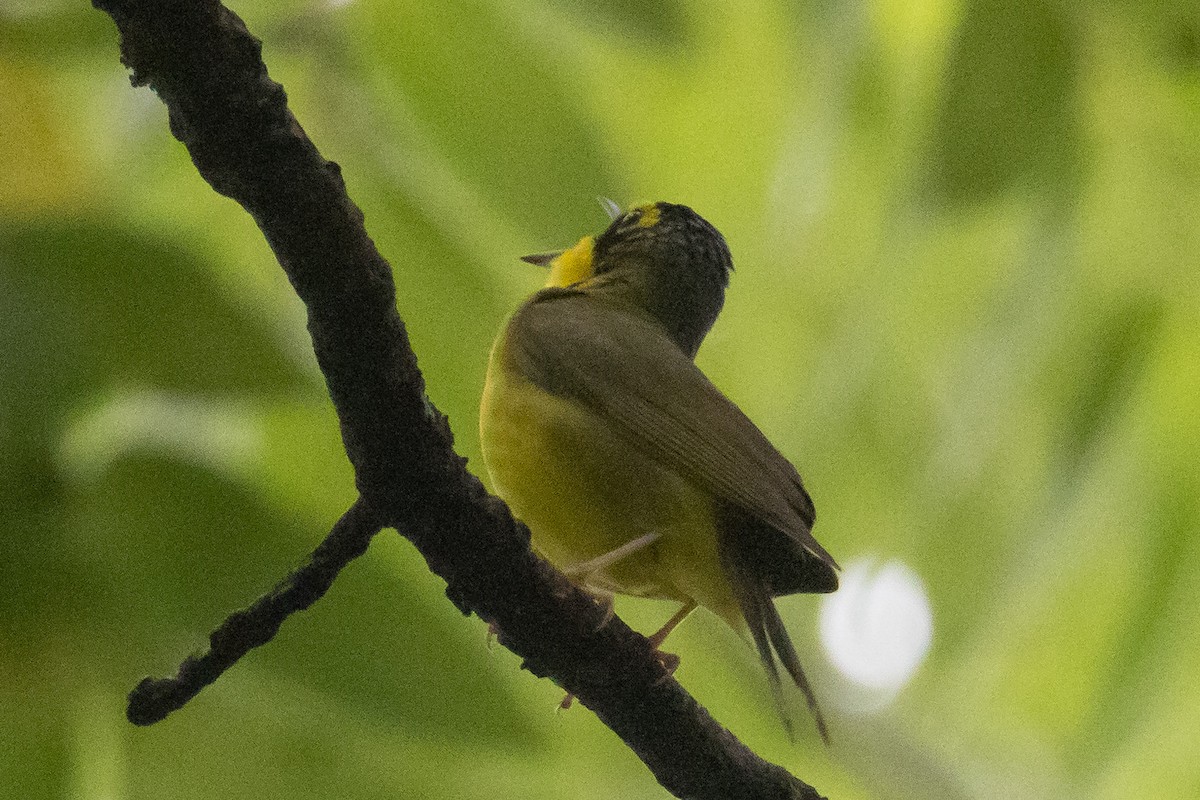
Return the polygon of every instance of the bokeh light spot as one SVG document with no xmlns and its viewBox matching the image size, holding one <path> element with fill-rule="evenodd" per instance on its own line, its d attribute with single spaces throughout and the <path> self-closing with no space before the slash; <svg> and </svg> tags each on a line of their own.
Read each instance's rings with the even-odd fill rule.
<svg viewBox="0 0 1200 800">
<path fill-rule="evenodd" d="M 932 612 L 924 586 L 918 575 L 904 563 L 894 560 L 877 567 L 873 558 L 850 563 L 843 573 L 839 590 L 825 597 L 820 612 L 820 637 L 832 663 L 849 680 L 862 687 L 895 693 L 906 685 L 923 661 L 931 645 L 933 629 Z"/>
</svg>

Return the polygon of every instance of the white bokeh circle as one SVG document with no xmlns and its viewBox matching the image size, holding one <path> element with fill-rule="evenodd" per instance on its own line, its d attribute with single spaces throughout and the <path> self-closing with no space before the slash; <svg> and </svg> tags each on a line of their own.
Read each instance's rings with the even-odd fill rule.
<svg viewBox="0 0 1200 800">
<path fill-rule="evenodd" d="M 932 641 L 933 625 L 931 608 L 923 583 L 913 570 L 898 560 L 889 561 L 877 568 L 873 558 L 851 562 L 843 572 L 838 591 L 825 597 L 820 612 L 820 638 L 832 663 L 843 676 L 863 687 L 895 693 L 908 683 L 926 656 Z"/>
</svg>

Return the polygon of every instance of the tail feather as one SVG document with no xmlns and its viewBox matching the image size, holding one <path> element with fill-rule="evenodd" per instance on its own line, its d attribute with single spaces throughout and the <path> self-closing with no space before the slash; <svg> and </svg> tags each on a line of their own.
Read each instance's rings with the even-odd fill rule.
<svg viewBox="0 0 1200 800">
<path fill-rule="evenodd" d="M 814 719 L 819 734 L 826 745 L 831 744 L 826 723 L 813 691 L 802 668 L 797 654 L 780 616 L 771 598 L 765 598 L 765 616 L 766 633 L 776 654 L 795 684 L 805 696 L 808 707 Z M 773 663 L 770 671 L 775 670 Z"/>
<path fill-rule="evenodd" d="M 744 617 L 773 688 L 780 686 L 780 678 L 768 634 L 764 606 L 774 611 L 773 605 L 768 598 L 764 604 L 764 594 L 755 591 L 754 587 L 743 581 L 734 581 L 735 592 Z"/>
<path fill-rule="evenodd" d="M 746 535 L 745 528 L 722 525 L 718 536 L 719 552 L 725 573 L 752 637 L 769 680 L 786 729 L 792 735 L 791 721 L 784 709 L 781 682 L 777 662 L 781 663 L 789 676 L 803 694 L 822 740 L 828 745 L 830 740 L 826 723 L 790 637 L 774 604 L 770 587 L 757 570 L 753 553 L 738 545 Z"/>
</svg>

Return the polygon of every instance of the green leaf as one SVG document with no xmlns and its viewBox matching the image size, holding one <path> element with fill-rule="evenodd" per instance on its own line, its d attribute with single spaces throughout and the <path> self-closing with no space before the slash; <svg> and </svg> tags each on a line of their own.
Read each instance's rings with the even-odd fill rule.
<svg viewBox="0 0 1200 800">
<path fill-rule="evenodd" d="M 929 167 L 934 195 L 951 204 L 981 202 L 1020 187 L 1053 196 L 1069 195 L 1078 180 L 1080 138 L 1076 116 L 1076 84 L 1080 68 L 1077 44 L 1065 6 L 1046 2 L 1014 3 L 1003 0 L 967 0 L 964 17 L 946 67 L 946 82 L 932 135 L 932 151 Z"/>
</svg>

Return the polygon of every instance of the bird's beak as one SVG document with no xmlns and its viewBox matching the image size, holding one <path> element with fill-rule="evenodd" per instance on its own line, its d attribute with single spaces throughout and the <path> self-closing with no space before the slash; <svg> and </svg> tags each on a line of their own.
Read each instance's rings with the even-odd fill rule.
<svg viewBox="0 0 1200 800">
<path fill-rule="evenodd" d="M 547 267 L 556 259 L 563 255 L 565 251 L 559 251 L 532 254 L 520 257 L 521 261 L 539 266 Z M 613 200 L 599 195 L 596 199 L 612 220 L 616 219 L 621 216 L 621 208 Z"/>
<path fill-rule="evenodd" d="M 557 258 L 562 255 L 564 251 L 554 251 L 527 255 L 519 257 L 521 261 L 543 267 L 547 267 Z"/>
</svg>

